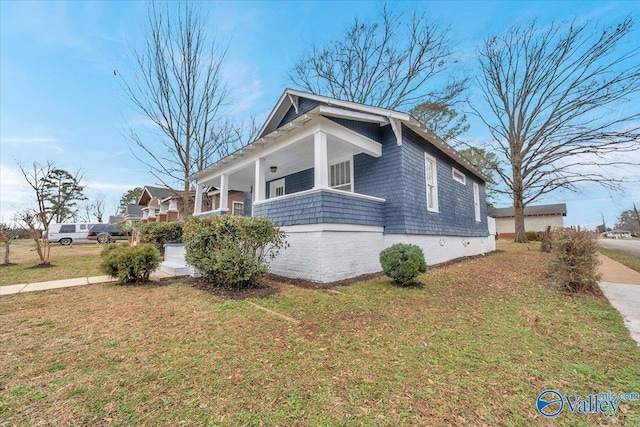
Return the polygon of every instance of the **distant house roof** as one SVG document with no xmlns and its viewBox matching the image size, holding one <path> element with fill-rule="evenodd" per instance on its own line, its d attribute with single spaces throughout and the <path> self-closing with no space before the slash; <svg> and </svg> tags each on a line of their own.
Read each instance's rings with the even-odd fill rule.
<svg viewBox="0 0 640 427">
<path fill-rule="evenodd" d="M 145 186 L 137 204 L 143 206 L 147 205 L 151 199 L 157 199 L 161 200 L 169 197 L 173 197 L 181 193 L 177 190 L 166 187 Z"/>
<path fill-rule="evenodd" d="M 110 215 L 108 219 L 108 224 L 116 224 L 125 221 L 125 217 L 121 215 Z"/>
<path fill-rule="evenodd" d="M 135 204 L 128 204 L 125 210 L 125 216 L 129 217 L 138 218 L 142 218 L 143 214 L 142 210 L 143 206 Z"/>
<path fill-rule="evenodd" d="M 530 206 L 525 207 L 524 212 L 525 216 L 557 215 L 566 216 L 567 213 L 566 204 L 562 203 L 556 204 Z M 495 218 L 510 217 L 514 217 L 514 210 L 513 206 L 508 208 L 488 208 L 487 215 Z"/>
</svg>

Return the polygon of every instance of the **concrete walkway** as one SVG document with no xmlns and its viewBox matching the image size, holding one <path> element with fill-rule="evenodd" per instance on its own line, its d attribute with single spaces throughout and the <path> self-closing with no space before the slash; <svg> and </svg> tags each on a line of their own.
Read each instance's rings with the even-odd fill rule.
<svg viewBox="0 0 640 427">
<path fill-rule="evenodd" d="M 621 313 L 624 319 L 625 325 L 630 331 L 632 337 L 640 346 L 640 273 L 606 256 L 599 254 L 599 257 L 602 262 L 600 266 L 599 271 L 602 276 L 600 286 L 603 292 L 612 305 Z"/>
<path fill-rule="evenodd" d="M 94 284 L 116 282 L 118 280 L 105 275 L 106 276 L 81 277 L 83 278 L 65 279 L 52 281 L 23 284 L 0 286 L 0 296 L 22 293 L 71 287 L 89 285 Z M 154 280 L 171 276 L 161 271 L 157 271 L 151 274 L 151 279 Z"/>
</svg>

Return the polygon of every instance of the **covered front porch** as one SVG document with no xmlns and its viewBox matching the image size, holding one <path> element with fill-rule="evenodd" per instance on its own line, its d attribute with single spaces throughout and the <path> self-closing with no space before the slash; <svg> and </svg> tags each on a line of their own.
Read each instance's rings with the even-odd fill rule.
<svg viewBox="0 0 640 427">
<path fill-rule="evenodd" d="M 244 192 L 244 214 L 254 216 L 267 216 L 280 226 L 326 223 L 352 224 L 384 226 L 384 199 L 358 193 L 355 184 L 354 156 L 362 154 L 376 158 L 382 156 L 382 147 L 380 143 L 324 117 L 318 116 L 312 118 L 305 115 L 214 164 L 197 175 L 196 196 L 194 215 L 222 215 L 228 213 L 228 199 L 230 190 Z M 201 210 L 203 194 L 212 189 L 219 191 L 218 209 Z"/>
</svg>

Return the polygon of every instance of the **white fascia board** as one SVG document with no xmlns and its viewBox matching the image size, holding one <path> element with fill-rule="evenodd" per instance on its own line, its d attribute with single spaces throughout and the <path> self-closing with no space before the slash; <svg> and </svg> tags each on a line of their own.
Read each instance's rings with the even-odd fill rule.
<svg viewBox="0 0 640 427">
<path fill-rule="evenodd" d="M 367 154 L 377 158 L 381 157 L 382 153 L 382 145 L 375 141 L 323 117 L 318 117 L 318 122 L 322 125 L 321 130 L 346 142 L 357 147 Z"/>
<path fill-rule="evenodd" d="M 361 122 L 376 123 L 382 125 L 389 124 L 389 119 L 383 116 L 367 113 L 358 112 L 350 110 L 345 110 L 345 109 L 327 106 L 319 106 L 319 112 L 321 115 L 339 118 L 361 121 Z"/>
<path fill-rule="evenodd" d="M 340 100 L 304 92 L 291 89 L 287 89 L 286 92 L 293 95 L 310 99 L 327 104 L 331 106 L 335 106 L 347 108 L 367 113 L 388 117 L 392 117 L 401 120 L 409 122 L 412 117 L 408 114 L 378 107 L 373 107 L 353 102 Z"/>
<path fill-rule="evenodd" d="M 263 136 L 263 133 L 270 122 L 271 122 L 285 100 L 289 99 L 289 89 L 285 89 L 285 90 L 279 99 L 275 106 L 270 113 L 257 135 L 258 139 Z"/>
</svg>

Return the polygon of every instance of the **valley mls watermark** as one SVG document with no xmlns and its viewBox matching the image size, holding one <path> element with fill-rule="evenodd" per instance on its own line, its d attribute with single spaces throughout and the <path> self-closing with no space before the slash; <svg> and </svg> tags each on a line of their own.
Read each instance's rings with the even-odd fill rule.
<svg viewBox="0 0 640 427">
<path fill-rule="evenodd" d="M 611 417 L 615 416 L 621 403 L 625 401 L 636 401 L 640 400 L 640 393 L 615 393 L 610 391 L 586 396 L 563 394 L 555 390 L 545 390 L 539 394 L 536 400 L 536 406 L 539 413 L 545 417 L 550 418 L 558 417 L 566 407 L 570 412 L 582 414 L 599 413 Z"/>
</svg>

